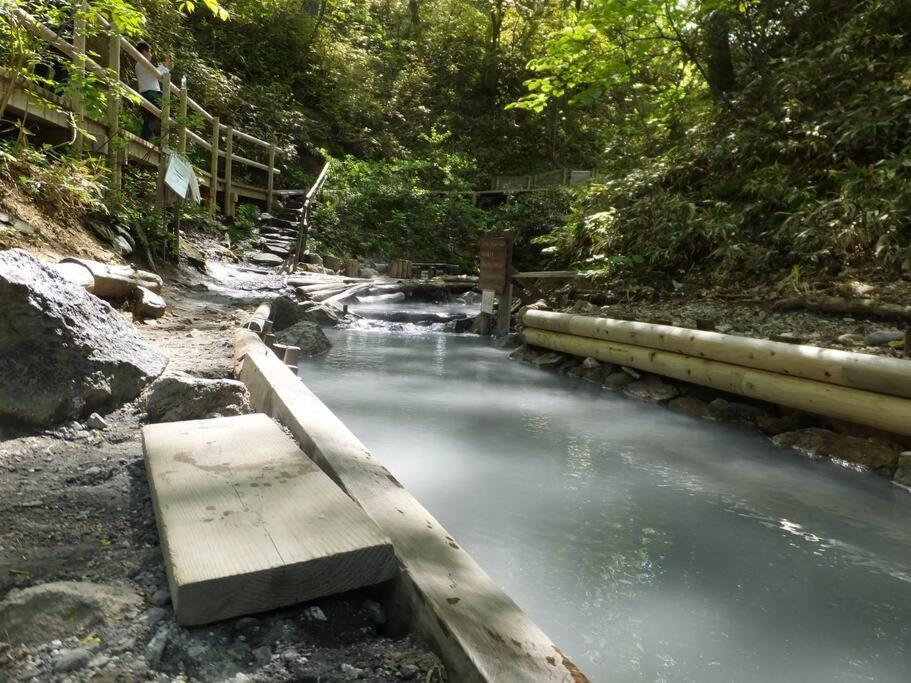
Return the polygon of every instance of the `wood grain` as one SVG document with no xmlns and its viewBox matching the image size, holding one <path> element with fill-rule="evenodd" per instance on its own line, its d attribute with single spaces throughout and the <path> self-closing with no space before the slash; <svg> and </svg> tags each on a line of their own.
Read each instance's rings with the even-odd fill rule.
<svg viewBox="0 0 911 683">
<path fill-rule="evenodd" d="M 181 624 L 199 624 L 275 608 L 386 581 L 394 576 L 396 564 L 391 544 L 368 516 L 301 452 L 294 442 L 265 414 L 148 425 L 142 429 L 146 464 L 176 617 Z"/>
</svg>

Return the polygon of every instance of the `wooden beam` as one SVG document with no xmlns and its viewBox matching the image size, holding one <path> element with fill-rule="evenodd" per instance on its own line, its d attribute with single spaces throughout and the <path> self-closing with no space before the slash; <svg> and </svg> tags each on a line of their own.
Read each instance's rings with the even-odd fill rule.
<svg viewBox="0 0 911 683">
<path fill-rule="evenodd" d="M 513 277 L 528 279 L 573 279 L 578 277 L 578 273 L 575 271 L 537 271 L 533 272 L 515 272 Z"/>
<path fill-rule="evenodd" d="M 226 129 L 225 171 L 224 188 L 224 198 L 225 216 L 228 218 L 234 218 L 234 203 L 232 181 L 233 159 L 233 144 L 234 130 L 232 126 L 228 126 Z"/>
<path fill-rule="evenodd" d="M 119 148 L 119 138 L 120 95 L 112 89 L 106 91 L 107 103 L 107 140 L 105 146 L 108 164 L 111 174 L 109 182 L 109 189 L 115 193 L 120 190 L 122 181 L 121 152 Z M 120 81 L 121 66 L 120 61 L 121 53 L 119 36 L 113 33 L 108 37 L 108 65 L 117 80 Z"/>
<path fill-rule="evenodd" d="M 327 477 L 268 416 L 261 414 L 146 425 L 142 430 L 145 463 L 177 622 L 190 626 L 272 609 L 387 581 L 396 575 L 396 559 L 391 544 L 365 512 Z"/>
<path fill-rule="evenodd" d="M 526 327 L 521 334 L 525 343 L 582 357 L 593 357 L 599 360 L 626 366 L 744 396 L 872 427 L 897 434 L 911 435 L 911 400 L 822 382 L 639 346 Z"/>
<path fill-rule="evenodd" d="M 524 325 L 533 328 L 656 349 L 717 361 L 864 390 L 911 398 L 911 365 L 905 360 L 810 346 L 785 343 L 671 326 L 541 311 L 527 311 L 523 318 Z"/>
<path fill-rule="evenodd" d="M 468 683 L 534 681 L 540 683 L 588 683 L 588 679 L 572 662 L 459 545 L 449 532 L 433 517 L 339 420 L 253 333 L 242 329 L 236 336 L 235 359 L 239 364 L 238 378 L 247 385 L 255 408 L 265 410 L 289 428 L 303 449 L 370 516 L 393 543 L 401 568 L 394 585 L 390 609 L 390 620 L 405 625 L 428 642 L 447 667 L 450 680 Z"/>
<path fill-rule="evenodd" d="M 267 197 L 266 211 L 271 214 L 273 209 L 274 192 L 275 159 L 276 147 L 274 143 L 270 145 L 268 154 L 267 189 L 268 199 Z"/>
<path fill-rule="evenodd" d="M 215 116 L 212 121 L 210 165 L 210 176 L 211 180 L 208 192 L 208 212 L 210 216 L 214 216 L 217 202 L 219 154 L 220 134 L 219 116 Z"/>
</svg>

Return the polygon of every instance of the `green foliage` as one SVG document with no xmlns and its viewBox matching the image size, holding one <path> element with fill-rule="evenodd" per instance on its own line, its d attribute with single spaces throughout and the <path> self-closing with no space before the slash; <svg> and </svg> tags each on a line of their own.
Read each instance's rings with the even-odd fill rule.
<svg viewBox="0 0 911 683">
<path fill-rule="evenodd" d="M 450 262 L 454 258 L 467 265 L 473 258 L 478 235 L 487 227 L 488 214 L 472 206 L 470 198 L 457 192 L 472 189 L 465 177 L 473 170 L 472 163 L 463 156 L 438 150 L 428 158 L 370 162 L 349 156 L 332 160 L 330 180 L 314 215 L 315 233 L 320 246 L 334 252 L 377 258 L 408 258 L 415 261 Z"/>
</svg>

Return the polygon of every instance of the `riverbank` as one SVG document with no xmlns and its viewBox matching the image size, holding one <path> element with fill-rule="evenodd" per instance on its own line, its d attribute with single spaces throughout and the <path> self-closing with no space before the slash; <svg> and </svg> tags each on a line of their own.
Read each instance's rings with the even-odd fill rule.
<svg viewBox="0 0 911 683">
<path fill-rule="evenodd" d="M 444 680 L 445 674 L 437 658 L 412 638 L 386 635 L 382 588 L 361 591 L 282 610 L 195 628 L 184 628 L 174 624 L 144 465 L 139 430 L 146 417 L 143 397 L 93 421 L 77 421 L 48 431 L 6 430 L 0 442 L 0 598 L 23 605 L 6 611 L 0 626 L 0 677 L 9 680 L 184 680 L 331 681 L 352 680 Z M 162 294 L 169 306 L 164 318 L 136 325 L 140 335 L 171 359 L 167 371 L 212 379 L 233 377 L 233 335 L 261 300 L 273 296 L 284 286 L 280 277 L 214 259 L 208 262 L 209 276 L 190 268 L 168 272 Z M 13 644 L 27 630 L 26 642 Z"/>
</svg>

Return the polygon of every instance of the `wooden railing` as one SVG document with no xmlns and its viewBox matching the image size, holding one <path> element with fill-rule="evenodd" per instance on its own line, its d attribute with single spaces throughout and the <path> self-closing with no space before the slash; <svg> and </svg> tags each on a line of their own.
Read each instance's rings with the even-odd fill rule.
<svg viewBox="0 0 911 683">
<path fill-rule="evenodd" d="M 281 191 L 282 196 L 290 198 L 303 195 L 303 201 L 301 209 L 301 218 L 298 230 L 298 238 L 295 252 L 290 264 L 290 270 L 293 272 L 307 247 L 307 237 L 309 232 L 310 220 L 313 205 L 327 179 L 330 163 L 326 161 L 313 185 L 306 192 L 293 190 Z"/>
<path fill-rule="evenodd" d="M 208 185 L 208 211 L 214 215 L 220 186 L 224 197 L 224 214 L 231 218 L 235 212 L 235 194 L 265 201 L 267 211 L 271 211 L 275 195 L 274 181 L 280 170 L 275 167 L 276 144 L 221 123 L 218 117 L 210 113 L 188 94 L 185 82 L 179 87 L 171 82 L 170 73 L 161 78 L 162 100 L 160 109 L 121 79 L 120 55 L 122 50 L 137 62 L 156 70 L 129 40 L 117 33 L 116 27 L 99 15 L 92 17 L 108 35 L 108 67 L 104 68 L 86 54 L 86 15 L 84 11 L 76 11 L 72 43 L 68 42 L 22 9 L 17 8 L 11 11 L 15 19 L 32 34 L 58 50 L 73 61 L 77 73 L 91 73 L 110 87 L 105 122 L 87 120 L 83 99 L 77 92 L 68 102 L 55 97 L 7 70 L 4 74 L 13 88 L 30 91 L 42 101 L 64 106 L 72 113 L 77 131 L 73 142 L 79 154 L 88 142 L 79 133 L 89 122 L 107 133 L 94 151 L 106 154 L 111 170 L 111 183 L 115 189 L 120 187 L 122 166 L 129 157 L 154 166 L 157 157 L 159 193 L 159 204 L 164 202 L 164 176 L 167 169 L 168 157 L 152 145 L 120 130 L 119 117 L 123 92 L 160 120 L 162 147 L 166 149 L 171 137 L 171 126 L 176 123 L 176 152 L 183 157 L 189 143 L 210 152 L 209 169 L 199 173 L 203 185 Z M 233 175 L 235 163 L 266 172 L 266 187 L 249 186 L 235 181 Z M 235 147 L 237 140 L 264 149 L 265 161 L 258 161 L 236 154 Z M 188 110 L 195 112 L 210 126 L 207 140 L 189 128 Z M 115 141 L 119 138 L 127 138 L 126 154 L 121 154 Z M 176 96 L 179 117 L 172 116 L 172 96 Z M 223 175 L 219 177 L 219 168 L 223 158 Z M 225 143 L 223 150 L 221 145 L 222 135 Z"/>
<path fill-rule="evenodd" d="M 497 176 L 493 178 L 492 191 L 516 191 L 542 189 L 559 186 L 576 186 L 585 185 L 593 181 L 596 173 L 592 170 L 574 170 L 566 168 L 537 174 L 519 175 L 511 175 Z"/>
</svg>

